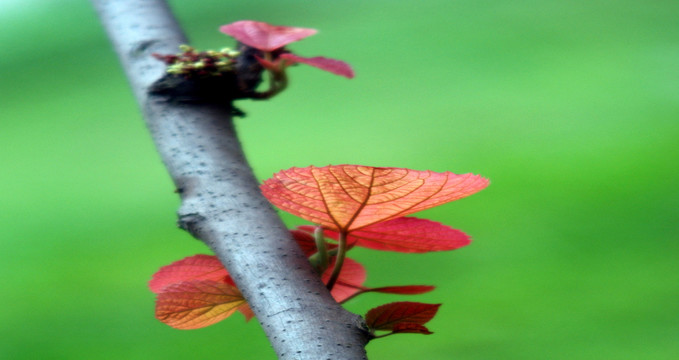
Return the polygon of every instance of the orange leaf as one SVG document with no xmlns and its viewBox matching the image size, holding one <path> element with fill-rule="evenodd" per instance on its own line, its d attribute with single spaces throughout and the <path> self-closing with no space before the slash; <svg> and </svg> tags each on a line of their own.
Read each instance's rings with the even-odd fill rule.
<svg viewBox="0 0 679 360">
<path fill-rule="evenodd" d="M 428 304 L 416 302 L 394 302 L 377 307 L 369 310 L 365 317 L 366 322 L 369 328 L 376 330 L 395 330 L 398 324 L 408 323 L 409 324 L 423 325 L 434 317 L 441 304 Z"/>
<path fill-rule="evenodd" d="M 156 302 L 156 318 L 161 321 L 177 329 L 195 329 L 211 325 L 228 317 L 246 303 L 239 290 L 234 286 L 221 282 L 206 280 L 194 280 L 171 285 L 164 288 L 162 292 L 158 294 Z"/>
<path fill-rule="evenodd" d="M 154 274 L 149 282 L 149 286 L 152 292 L 157 293 L 161 292 L 164 287 L 174 284 L 192 280 L 204 280 L 225 281 L 230 284 L 234 285 L 227 271 L 221 263 L 215 256 L 199 254 L 185 258 L 162 267 Z"/>
<path fill-rule="evenodd" d="M 465 197 L 479 191 L 488 185 L 488 180 L 478 175 L 468 174 L 459 175 L 448 172 L 441 173 L 400 168 L 384 168 L 353 165 L 338 165 L 322 167 L 293 168 L 276 173 L 273 178 L 266 180 L 261 187 L 263 194 L 277 207 L 331 230 L 342 231 L 353 231 L 380 222 L 403 216 Z"/>
</svg>

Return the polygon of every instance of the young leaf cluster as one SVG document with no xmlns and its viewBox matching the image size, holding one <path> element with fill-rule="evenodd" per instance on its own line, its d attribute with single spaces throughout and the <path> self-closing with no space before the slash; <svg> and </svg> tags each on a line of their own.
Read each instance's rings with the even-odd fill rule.
<svg viewBox="0 0 679 360">
<path fill-rule="evenodd" d="M 258 94 L 258 98 L 269 98 L 281 92 L 287 87 L 288 81 L 286 70 L 289 66 L 299 63 L 305 64 L 348 78 L 354 78 L 353 69 L 346 63 L 339 60 L 322 57 L 304 57 L 296 55 L 287 50 L 284 46 L 318 33 L 316 29 L 271 25 L 267 23 L 247 20 L 242 20 L 220 27 L 220 31 L 234 38 L 243 44 L 258 50 L 260 54 L 255 55 L 256 60 L 266 69 L 269 75 L 269 90 Z"/>
<path fill-rule="evenodd" d="M 403 216 L 475 193 L 487 186 L 488 181 L 480 176 L 469 174 L 462 175 L 396 168 L 381 168 L 353 165 L 295 168 L 281 171 L 261 185 L 262 193 L 276 206 L 317 224 L 299 227 L 290 231 L 291 235 L 309 258 L 337 302 L 343 303 L 365 292 L 376 292 L 407 295 L 420 294 L 433 290 L 434 286 L 422 285 L 390 286 L 374 288 L 365 287 L 366 270 L 360 263 L 346 257 L 346 251 L 357 246 L 376 250 L 412 253 L 451 250 L 470 244 L 469 236 L 460 231 L 430 220 Z M 157 294 L 156 317 L 170 326 L 181 329 L 193 329 L 207 326 L 224 319 L 238 311 L 248 320 L 254 315 L 226 270 L 214 256 L 195 255 L 161 268 L 153 277 L 149 284 L 151 290 Z M 423 325 L 434 316 L 440 304 L 428 304 L 413 302 L 398 302 L 380 306 L 370 310 L 364 317 L 375 338 L 375 331 L 390 331 L 387 335 L 397 333 L 432 333 Z"/>
<path fill-rule="evenodd" d="M 350 65 L 340 60 L 320 56 L 312 57 L 305 57 L 294 54 L 285 47 L 289 44 L 318 33 L 315 29 L 271 25 L 263 22 L 244 20 L 221 26 L 220 31 L 238 40 L 237 50 L 230 49 L 198 51 L 187 45 L 180 46 L 181 53 L 168 55 L 154 54 L 152 55 L 167 64 L 166 72 L 169 78 L 155 85 L 152 92 L 162 95 L 172 94 L 183 101 L 187 98 L 194 102 L 196 97 L 221 100 L 246 98 L 257 99 L 269 99 L 282 91 L 288 86 L 287 68 L 296 64 L 306 64 L 334 74 L 348 78 L 354 78 L 354 72 Z M 261 80 L 260 74 L 263 69 L 268 73 L 268 89 L 260 92 L 254 90 Z M 185 93 L 187 89 L 178 92 L 177 87 L 193 89 L 191 97 Z M 229 89 L 235 83 L 238 90 Z M 215 93 L 224 92 L 229 96 Z M 187 80 L 191 81 L 189 86 Z"/>
<path fill-rule="evenodd" d="M 225 48 L 218 51 L 213 50 L 201 51 L 197 51 L 189 45 L 180 45 L 181 53 L 174 55 L 167 55 L 153 54 L 154 57 L 166 63 L 167 67 L 166 72 L 170 74 L 182 75 L 188 78 L 192 78 L 212 76 L 221 76 L 229 72 L 233 72 L 235 68 L 236 58 L 240 53 L 229 48 Z"/>
<path fill-rule="evenodd" d="M 364 286 L 367 275 L 363 265 L 347 257 L 347 252 L 354 247 L 363 247 L 375 250 L 414 253 L 453 250 L 470 244 L 470 237 L 463 232 L 437 222 L 408 215 L 469 196 L 485 188 L 489 181 L 478 175 L 414 170 L 403 168 L 350 165 L 332 165 L 323 167 L 290 168 L 277 173 L 260 186 L 262 193 L 274 206 L 313 223 L 290 230 L 291 236 L 304 252 L 337 303 L 344 303 L 363 293 L 374 292 L 407 295 L 421 294 L 434 290 L 431 285 L 399 285 L 371 288 Z M 177 329 L 193 329 L 209 326 L 240 311 L 248 321 L 254 314 L 228 272 L 214 255 L 194 255 L 165 266 L 153 275 L 148 287 L 156 294 L 156 318 Z M 240 21 L 220 27 L 221 31 L 233 37 L 246 46 L 256 50 L 254 58 L 269 74 L 269 90 L 259 94 L 260 99 L 270 97 L 284 89 L 287 84 L 286 68 L 297 63 L 307 64 L 349 78 L 355 76 L 351 67 L 342 61 L 320 57 L 305 58 L 291 53 L 284 46 L 317 33 L 314 29 L 277 26 L 253 21 Z M 424 325 L 434 317 L 440 305 L 415 302 L 394 302 L 375 307 L 364 314 L 372 339 L 398 333 L 432 334 Z M 236 53 L 230 50 L 218 52 L 198 52 L 186 46 L 181 55 L 155 56 L 169 64 L 168 70 L 186 76 L 216 75 L 220 72 L 219 65 L 231 71 Z M 387 334 L 376 335 L 379 330 Z"/>
<path fill-rule="evenodd" d="M 414 253 L 451 250 L 470 244 L 470 238 L 462 232 L 434 221 L 405 216 L 468 196 L 481 190 L 488 185 L 488 180 L 478 175 L 445 173 L 388 167 L 375 167 L 355 165 L 338 165 L 322 167 L 293 168 L 276 173 L 273 178 L 264 181 L 261 187 L 263 194 L 277 207 L 316 224 L 316 228 L 309 226 L 302 226 L 297 229 L 337 241 L 336 248 L 324 246 L 317 247 L 316 258 L 324 258 L 323 251 L 328 251 L 335 259 L 330 279 L 326 283 L 329 289 L 342 282 L 340 276 L 346 252 L 356 246 L 370 248 L 375 250 Z M 366 313 L 366 321 L 371 331 L 387 330 L 391 333 L 412 333 L 431 334 L 424 324 L 433 317 L 440 304 L 435 305 L 410 302 L 385 304 Z M 402 294 L 414 294 L 430 291 L 434 287 L 415 286 L 385 287 L 369 290 Z M 311 262 L 321 270 L 326 270 L 321 263 Z"/>
</svg>

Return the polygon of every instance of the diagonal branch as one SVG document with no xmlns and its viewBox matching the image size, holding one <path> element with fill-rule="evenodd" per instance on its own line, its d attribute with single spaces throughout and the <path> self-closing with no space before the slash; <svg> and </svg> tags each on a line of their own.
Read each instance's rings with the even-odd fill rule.
<svg viewBox="0 0 679 360">
<path fill-rule="evenodd" d="M 332 298 L 272 208 L 259 191 L 257 182 L 244 156 L 232 123 L 229 109 L 212 105 L 166 103 L 148 96 L 149 86 L 163 75 L 164 65 L 150 56 L 153 52 L 174 53 L 179 45 L 188 42 L 164 1 L 160 0 L 92 0 L 96 9 L 122 63 L 157 148 L 182 198 L 182 204 L 178 212 L 180 226 L 207 244 L 225 265 L 250 304 L 280 359 L 366 359 L 364 347 L 368 339 L 362 319 L 344 310 Z"/>
</svg>

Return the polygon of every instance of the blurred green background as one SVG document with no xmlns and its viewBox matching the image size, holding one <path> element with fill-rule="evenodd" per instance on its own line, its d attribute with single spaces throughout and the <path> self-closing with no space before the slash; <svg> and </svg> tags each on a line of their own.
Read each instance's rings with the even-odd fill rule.
<svg viewBox="0 0 679 360">
<path fill-rule="evenodd" d="M 355 250 L 349 255 L 365 264 L 369 272 L 368 285 L 437 284 L 435 292 L 412 297 L 371 294 L 354 299 L 347 307 L 358 314 L 387 301 L 443 302 L 438 316 L 428 325 L 435 335 L 397 335 L 368 344 L 370 359 L 679 359 L 679 189 L 679 2 L 675 1 L 347 1 L 175 1 L 171 3 L 195 46 L 205 49 L 232 45 L 233 41 L 217 31 L 219 25 L 242 19 L 317 28 L 320 33 L 291 47 L 301 55 L 343 58 L 354 66 L 358 77 L 350 81 L 305 66 L 291 69 L 292 85 L 284 94 L 268 102 L 239 102 L 249 116 L 236 121 L 249 158 L 260 180 L 286 167 L 348 163 L 479 173 L 491 179 L 491 186 L 475 196 L 419 214 L 471 233 L 474 243 L 456 252 L 414 255 Z M 154 297 L 145 284 L 158 267 L 208 249 L 174 226 L 178 199 L 150 140 L 116 58 L 87 1 L 0 1 L 0 158 L 3 168 L 0 172 L 0 359 L 272 359 L 273 353 L 257 322 L 244 323 L 241 314 L 211 327 L 190 331 L 174 330 L 153 318 Z M 286 215 L 290 227 L 304 223 Z"/>
</svg>

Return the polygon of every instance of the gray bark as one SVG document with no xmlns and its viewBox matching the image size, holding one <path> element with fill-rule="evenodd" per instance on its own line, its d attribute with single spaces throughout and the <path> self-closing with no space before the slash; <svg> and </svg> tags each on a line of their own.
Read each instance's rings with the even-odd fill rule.
<svg viewBox="0 0 679 360">
<path fill-rule="evenodd" d="M 210 247 L 229 271 L 250 305 L 280 359 L 366 359 L 365 346 L 368 340 L 361 318 L 346 311 L 334 301 L 273 209 L 259 191 L 258 184 L 245 158 L 235 132 L 228 109 L 219 106 L 175 104 L 148 96 L 149 86 L 163 75 L 165 65 L 149 55 L 154 52 L 163 54 L 176 53 L 179 45 L 188 42 L 165 2 L 161 0 L 91 0 L 95 7 L 121 61 L 157 148 L 182 198 L 182 203 L 178 211 L 179 224 Z"/>
</svg>

